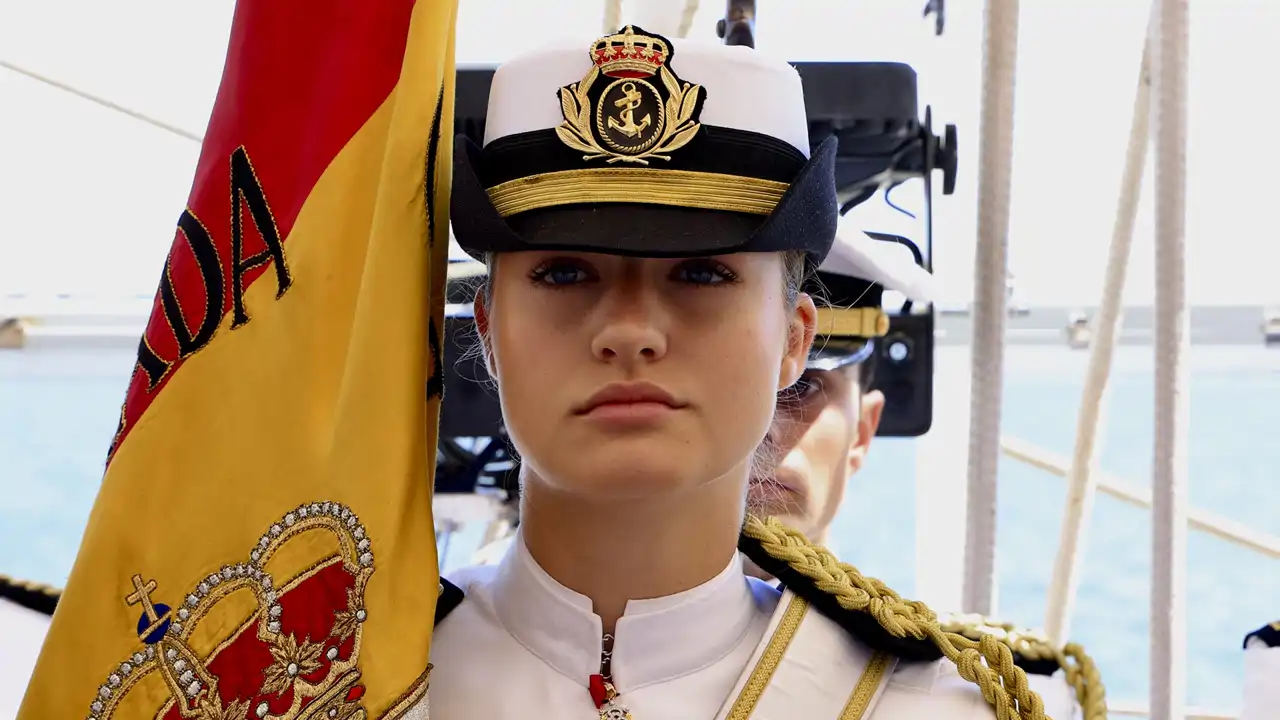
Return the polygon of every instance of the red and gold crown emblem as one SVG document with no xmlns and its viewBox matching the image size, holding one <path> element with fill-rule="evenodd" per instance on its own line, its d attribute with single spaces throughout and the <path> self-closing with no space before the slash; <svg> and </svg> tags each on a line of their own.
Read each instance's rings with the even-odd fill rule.
<svg viewBox="0 0 1280 720">
<path fill-rule="evenodd" d="M 593 64 L 581 80 L 560 89 L 561 108 L 564 120 L 554 131 L 565 145 L 581 153 L 584 162 L 603 158 L 609 164 L 622 162 L 645 166 L 655 159 L 669 161 L 672 154 L 692 141 L 700 128 L 699 116 L 706 94 L 701 86 L 680 80 L 670 65 L 675 53 L 669 40 L 627 25 L 622 32 L 600 38 L 591 47 L 589 54 Z"/>
<path fill-rule="evenodd" d="M 108 676 L 89 706 L 88 720 L 107 720 L 118 712 L 127 717 L 152 717 L 162 720 L 364 720 L 368 716 L 360 701 L 364 693 L 358 666 L 363 624 L 368 616 L 364 603 L 364 590 L 375 568 L 371 541 L 355 513 L 334 501 L 300 505 L 271 525 L 243 561 L 226 565 L 198 582 L 172 606 L 153 598 L 158 584 L 135 575 L 126 603 L 142 608 L 136 630 L 141 645 Z"/>
<path fill-rule="evenodd" d="M 637 78 L 654 76 L 670 55 L 670 47 L 667 41 L 660 37 L 643 33 L 636 33 L 633 26 L 627 25 L 622 32 L 599 39 L 593 47 L 590 54 L 592 61 L 604 75 L 617 78 Z"/>
</svg>

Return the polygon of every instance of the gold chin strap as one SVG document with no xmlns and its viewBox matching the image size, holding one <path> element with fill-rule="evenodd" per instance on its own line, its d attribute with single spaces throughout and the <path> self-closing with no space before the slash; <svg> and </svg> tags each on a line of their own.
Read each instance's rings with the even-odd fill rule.
<svg viewBox="0 0 1280 720">
<path fill-rule="evenodd" d="M 1041 698 L 1029 688 L 1025 672 L 1016 666 L 1010 646 L 988 633 L 980 633 L 975 640 L 944 630 L 939 623 L 936 614 L 923 603 L 905 600 L 877 579 L 865 577 L 853 566 L 840 561 L 826 549 L 813 544 L 801 533 L 785 526 L 774 518 L 761 519 L 748 515 L 743 531 L 746 536 L 758 542 L 769 556 L 788 565 L 794 571 L 812 580 L 815 588 L 830 595 L 846 610 L 871 614 L 884 629 L 894 636 L 929 640 L 956 665 L 963 678 L 978 685 L 985 700 L 994 707 L 998 720 L 1047 720 Z M 1107 717 L 1103 689 L 1095 667 L 1081 649 L 1078 656 L 1084 659 L 1073 673 L 1064 658 L 1072 653 L 1065 649 L 1063 666 L 1082 706 L 1087 720 L 1100 720 Z"/>
</svg>

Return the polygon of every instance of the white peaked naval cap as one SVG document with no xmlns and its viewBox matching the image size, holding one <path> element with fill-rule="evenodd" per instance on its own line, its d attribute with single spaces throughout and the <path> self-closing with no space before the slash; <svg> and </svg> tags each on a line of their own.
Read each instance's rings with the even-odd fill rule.
<svg viewBox="0 0 1280 720">
<path fill-rule="evenodd" d="M 874 239 L 855 225 L 852 219 L 845 217 L 840 220 L 836 237 L 829 253 L 819 268 L 820 272 L 860 279 L 875 283 L 887 290 L 899 293 L 908 299 L 920 303 L 934 303 L 937 296 L 936 280 L 930 272 L 916 263 L 914 254 L 910 248 L 897 242 Z"/>
<path fill-rule="evenodd" d="M 702 124 L 758 133 L 783 140 L 808 157 L 810 150 L 808 125 L 800 76 L 790 64 L 746 47 L 684 41 L 664 38 L 672 44 L 671 68 L 682 81 L 705 88 L 706 98 L 699 119 Z M 582 42 L 543 49 L 510 60 L 496 70 L 491 84 L 484 142 L 486 146 L 499 138 L 533 131 L 554 129 L 564 121 L 558 89 L 580 81 L 593 68 L 587 47 Z"/>
<path fill-rule="evenodd" d="M 816 265 L 826 256 L 836 231 L 835 137 L 812 146 L 800 74 L 787 62 L 749 48 L 671 39 L 630 24 L 612 34 L 553 46 L 514 58 L 496 69 L 491 81 L 481 145 L 462 137 L 455 146 L 452 219 L 458 245 L 470 256 L 535 249 L 579 250 L 632 256 L 675 257 L 750 252 L 804 252 Z"/>
</svg>

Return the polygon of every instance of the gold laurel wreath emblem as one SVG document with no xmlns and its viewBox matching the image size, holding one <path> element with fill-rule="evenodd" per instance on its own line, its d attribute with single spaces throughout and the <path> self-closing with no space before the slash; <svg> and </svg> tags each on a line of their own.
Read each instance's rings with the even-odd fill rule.
<svg viewBox="0 0 1280 720">
<path fill-rule="evenodd" d="M 634 155 L 623 154 L 606 149 L 595 138 L 591 129 L 592 125 L 588 92 L 601 73 L 595 65 L 580 82 L 559 89 L 564 121 L 556 129 L 557 136 L 569 147 L 584 153 L 583 161 L 608 156 L 607 163 L 628 162 L 647 165 L 650 159 L 670 160 L 670 153 L 689 143 L 700 129 L 700 124 L 692 120 L 702 86 L 686 83 L 682 84 L 665 65 L 659 68 L 659 74 L 668 94 L 665 106 L 666 122 L 658 142 L 648 150 Z"/>
</svg>

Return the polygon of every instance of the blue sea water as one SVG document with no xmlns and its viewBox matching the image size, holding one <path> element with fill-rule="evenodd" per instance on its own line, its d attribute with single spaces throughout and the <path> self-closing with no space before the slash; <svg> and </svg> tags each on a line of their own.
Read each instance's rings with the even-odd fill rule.
<svg viewBox="0 0 1280 720">
<path fill-rule="evenodd" d="M 0 573 L 61 585 L 69 572 L 99 482 L 105 448 L 116 423 L 133 355 L 119 351 L 26 352 L 0 355 Z M 1259 348 L 1196 347 L 1192 356 L 1190 463 L 1190 502 L 1197 507 L 1280 536 L 1280 440 L 1280 353 Z M 1151 550 L 1149 513 L 1100 494 L 1091 523 L 1089 545 L 1072 631 L 1099 663 L 1112 700 L 1145 702 L 1148 679 L 1148 596 Z M 1188 545 L 1188 703 L 1229 710 L 1240 706 L 1243 634 L 1280 617 L 1280 563 L 1193 531 Z M 915 444 L 913 440 L 878 439 L 866 469 L 852 479 L 831 542 L 840 555 L 909 597 L 915 586 Z M 1006 458 L 1000 464 L 998 555 L 1000 615 L 1005 619 L 1030 626 L 1041 625 L 1065 493 L 1063 481 Z M 1060 348 L 1011 348 L 1006 359 L 1003 432 L 1065 455 L 1070 454 L 1087 355 Z M 1103 470 L 1149 488 L 1153 417 L 1152 351 L 1148 348 L 1124 348 L 1118 353 L 1102 454 Z M 464 563 L 478 538 L 467 532 L 452 543 L 445 558 L 446 568 Z M 938 363 L 963 362 L 961 353 L 942 347 Z M 958 453 L 954 482 L 966 482 L 963 456 Z M 166 521 L 139 516 L 138 523 Z"/>
</svg>

